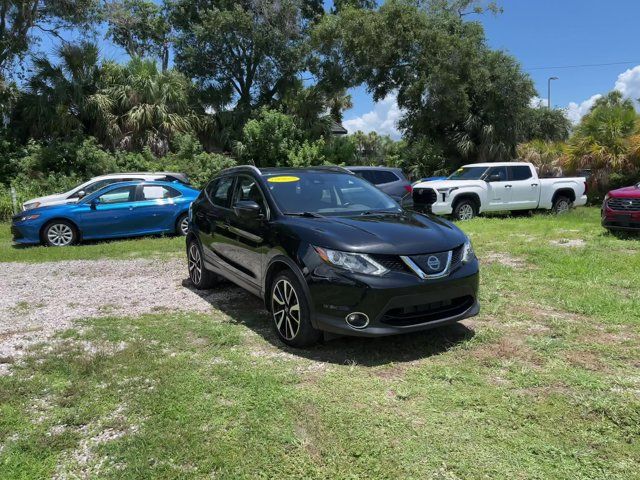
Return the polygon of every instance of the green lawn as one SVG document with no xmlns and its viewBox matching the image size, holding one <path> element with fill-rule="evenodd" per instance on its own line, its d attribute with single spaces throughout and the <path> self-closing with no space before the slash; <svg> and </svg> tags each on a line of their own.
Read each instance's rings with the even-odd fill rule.
<svg viewBox="0 0 640 480">
<path fill-rule="evenodd" d="M 640 237 L 617 238 L 600 229 L 597 209 L 582 208 L 565 216 L 537 215 L 530 218 L 481 218 L 460 225 L 470 234 L 482 263 L 481 316 L 460 325 L 416 335 L 370 340 L 338 339 L 308 350 L 290 350 L 277 343 L 259 300 L 246 294 L 241 302 L 217 305 L 216 314 L 160 314 L 137 318 L 109 318 L 87 321 L 59 335 L 54 344 L 33 349 L 26 362 L 16 364 L 13 375 L 0 377 L 0 478 L 231 478 L 376 478 L 457 479 L 498 478 L 627 479 L 640 477 Z M 129 257 L 183 249 L 176 239 L 147 239 L 77 247 L 58 254 L 36 249 L 13 251 L 3 246 L 1 258 L 19 261 L 65 258 Z"/>
</svg>

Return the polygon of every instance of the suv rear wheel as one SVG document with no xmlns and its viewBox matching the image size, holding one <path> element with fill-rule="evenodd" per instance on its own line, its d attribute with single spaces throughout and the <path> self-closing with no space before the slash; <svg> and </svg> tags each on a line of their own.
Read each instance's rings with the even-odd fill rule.
<svg viewBox="0 0 640 480">
<path fill-rule="evenodd" d="M 204 264 L 201 246 L 195 239 L 188 242 L 187 251 L 189 277 L 193 285 L 199 290 L 211 289 L 216 283 L 217 277 L 214 273 L 207 270 Z"/>
<path fill-rule="evenodd" d="M 276 277 L 271 286 L 270 299 L 271 312 L 276 332 L 279 338 L 288 345 L 295 347 L 304 347 L 312 345 L 319 341 L 322 334 L 312 326 L 310 319 L 310 309 L 305 295 L 299 282 L 293 273 L 289 271 L 283 271 Z"/>
</svg>

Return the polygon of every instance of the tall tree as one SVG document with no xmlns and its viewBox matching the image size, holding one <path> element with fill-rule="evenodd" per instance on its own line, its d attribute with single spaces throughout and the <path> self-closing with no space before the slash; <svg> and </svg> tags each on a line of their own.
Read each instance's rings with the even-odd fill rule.
<svg viewBox="0 0 640 480">
<path fill-rule="evenodd" d="M 236 110 L 247 113 L 263 105 L 268 105 L 279 96 L 283 96 L 288 87 L 292 86 L 299 74 L 305 70 L 305 40 L 310 18 L 304 16 L 314 9 L 309 9 L 310 2 L 298 0 L 282 0 L 275 2 L 268 0 L 173 0 L 169 5 L 172 22 L 176 31 L 176 63 L 179 69 L 197 81 L 199 85 L 208 95 L 208 100 L 217 111 L 233 106 Z"/>
<path fill-rule="evenodd" d="M 79 27 L 97 20 L 96 11 L 97 13 L 98 0 L 5 0 L 0 3 L 0 75 L 4 76 L 6 72 L 13 64 L 15 60 L 25 55 L 29 50 L 34 41 L 33 31 L 37 30 L 59 36 L 62 30 Z"/>
<path fill-rule="evenodd" d="M 115 43 L 123 48 L 132 57 L 142 57 L 153 56 L 160 60 L 164 72 L 168 67 L 171 28 L 163 8 L 155 2 L 148 0 L 113 0 L 107 2 L 105 6 L 105 16 L 109 26 L 107 34 Z"/>
</svg>

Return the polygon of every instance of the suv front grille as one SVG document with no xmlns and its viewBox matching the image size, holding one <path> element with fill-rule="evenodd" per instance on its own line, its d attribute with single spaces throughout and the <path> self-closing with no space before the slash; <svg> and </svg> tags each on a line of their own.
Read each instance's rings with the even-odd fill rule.
<svg viewBox="0 0 640 480">
<path fill-rule="evenodd" d="M 464 296 L 453 299 L 425 304 L 400 307 L 391 309 L 385 312 L 381 320 L 382 323 L 395 326 L 411 326 L 440 320 L 460 315 L 469 309 L 474 304 L 474 300 L 472 296 Z"/>
<path fill-rule="evenodd" d="M 607 201 L 608 207 L 613 210 L 620 211 L 626 211 L 633 212 L 640 211 L 640 198 L 612 198 Z"/>
<path fill-rule="evenodd" d="M 415 274 L 415 272 L 402 260 L 400 256 L 394 255 L 372 254 L 369 256 L 378 263 L 391 271 L 395 271 Z M 461 264 L 464 245 L 457 247 L 452 250 L 452 257 L 449 271 L 451 272 L 458 268 Z M 425 255 L 414 256 L 410 257 L 415 261 L 417 257 L 427 257 L 434 254 L 423 254 Z M 435 254 L 437 255 L 444 254 L 448 254 L 448 251 Z"/>
</svg>

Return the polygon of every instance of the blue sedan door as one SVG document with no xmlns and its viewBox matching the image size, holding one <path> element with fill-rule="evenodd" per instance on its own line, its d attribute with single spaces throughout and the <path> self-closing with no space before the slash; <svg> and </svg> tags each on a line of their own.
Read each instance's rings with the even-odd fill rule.
<svg viewBox="0 0 640 480">
<path fill-rule="evenodd" d="M 149 233 L 157 233 L 175 230 L 175 221 L 179 212 L 180 206 L 175 200 L 182 194 L 179 191 L 168 186 L 148 184 L 143 184 L 138 187 L 138 193 L 135 211 L 138 225 L 141 231 Z"/>
<path fill-rule="evenodd" d="M 83 204 L 79 213 L 81 230 L 84 238 L 96 238 L 122 236 L 136 233 L 139 229 L 135 217 L 134 210 L 137 202 L 135 202 L 136 184 L 112 189 L 97 197 L 95 203 L 88 202 Z"/>
</svg>

